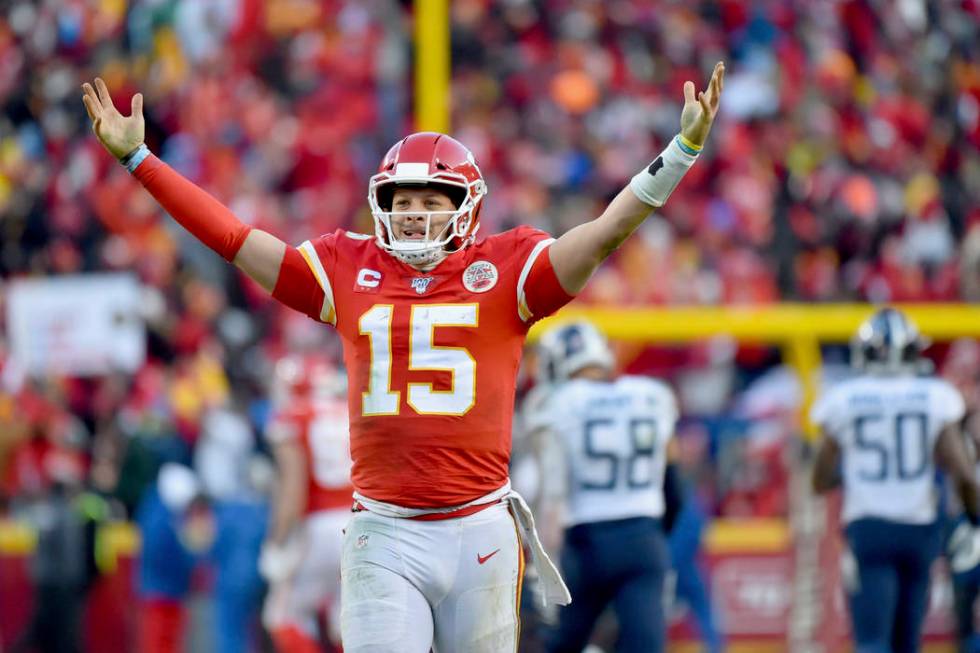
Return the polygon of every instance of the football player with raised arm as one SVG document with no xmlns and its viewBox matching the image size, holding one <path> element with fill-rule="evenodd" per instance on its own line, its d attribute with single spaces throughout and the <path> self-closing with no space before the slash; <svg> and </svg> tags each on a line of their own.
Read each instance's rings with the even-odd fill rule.
<svg viewBox="0 0 980 653">
<path fill-rule="evenodd" d="M 338 230 L 291 247 L 273 235 L 243 224 L 223 205 L 154 156 L 145 146 L 141 94 L 132 97 L 130 117 L 118 113 L 101 78 L 83 85 L 83 100 L 98 139 L 181 225 L 287 305 L 336 328 L 342 340 L 347 372 L 355 511 L 346 531 L 342 562 L 342 633 L 345 652 L 506 651 L 516 648 L 519 627 L 517 613 L 523 568 L 521 537 L 535 556 L 548 602 L 569 603 L 568 590 L 540 546 L 527 505 L 509 486 L 508 467 L 516 378 L 523 342 L 531 324 L 573 299 L 598 267 L 670 194 L 697 159 L 718 111 L 725 67 L 719 61 L 704 92 L 695 93 L 694 82 L 685 82 L 680 134 L 616 196 L 602 214 L 555 239 L 527 226 L 478 239 L 479 215 L 488 189 L 473 154 L 447 134 L 415 133 L 393 145 L 368 185 L 368 199 L 375 222 L 375 234 L 364 235 Z"/>
<path fill-rule="evenodd" d="M 340 646 L 340 567 L 343 529 L 349 519 L 352 494 L 347 405 L 342 397 L 345 386 L 340 372 L 330 362 L 315 355 L 292 355 L 282 359 L 276 364 L 273 397 L 276 409 L 266 433 L 274 452 L 278 473 L 271 526 L 259 558 L 259 570 L 270 585 L 263 612 L 263 622 L 280 652 L 299 653 L 320 653 L 320 613 L 327 611 L 326 637 L 332 645 Z"/>
<path fill-rule="evenodd" d="M 921 375 L 923 342 L 915 326 L 898 310 L 887 308 L 876 311 L 860 328 L 852 342 L 852 362 L 861 374 L 830 389 L 812 407 L 811 419 L 824 432 L 813 471 L 813 487 L 819 493 L 841 485 L 843 490 L 842 518 L 847 546 L 842 567 L 852 620 L 852 630 L 857 653 L 912 653 L 919 650 L 922 624 L 926 612 L 930 568 L 941 549 L 941 534 L 937 519 L 938 493 L 936 465 L 950 475 L 975 533 L 978 521 L 977 487 L 958 427 L 965 411 L 962 395 L 943 379 Z"/>
<path fill-rule="evenodd" d="M 543 476 L 544 492 L 561 510 L 564 533 L 560 558 L 562 571 L 575 600 L 558 611 L 558 626 L 547 648 L 554 653 L 578 653 L 586 647 L 597 619 L 608 605 L 615 611 L 619 628 L 616 650 L 621 653 L 658 653 L 665 649 L 664 578 L 670 563 L 664 528 L 669 503 L 675 515 L 679 497 L 676 484 L 667 480 L 668 448 L 678 417 L 677 403 L 669 386 L 649 377 L 614 375 L 614 357 L 603 335 L 589 322 L 576 322 L 554 328 L 543 334 L 537 351 L 555 383 L 547 398 L 527 420 L 549 465 Z"/>
</svg>

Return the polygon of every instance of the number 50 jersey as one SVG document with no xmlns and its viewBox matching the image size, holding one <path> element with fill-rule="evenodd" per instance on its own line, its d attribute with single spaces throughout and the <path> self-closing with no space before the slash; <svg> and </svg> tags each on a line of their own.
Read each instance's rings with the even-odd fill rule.
<svg viewBox="0 0 980 653">
<path fill-rule="evenodd" d="M 950 384 L 937 378 L 860 376 L 840 383 L 819 399 L 811 409 L 811 420 L 838 443 L 841 451 L 844 500 L 842 518 L 845 523 L 864 517 L 877 518 L 900 523 L 930 524 L 936 517 L 938 490 L 935 478 L 934 451 L 938 436 L 945 427 L 962 419 L 965 410 L 963 398 Z"/>
<path fill-rule="evenodd" d="M 558 440 L 565 454 L 566 526 L 644 516 L 662 518 L 665 508 L 663 486 L 667 455 L 667 444 L 673 435 L 678 417 L 676 402 L 672 392 L 665 384 L 645 377 L 623 376 L 613 382 L 575 379 L 559 385 L 548 399 L 544 414 L 536 419 L 538 427 L 546 428 L 552 438 Z"/>
<path fill-rule="evenodd" d="M 543 232 L 525 226 L 489 237 L 450 255 L 429 272 L 421 272 L 379 249 L 373 237 L 341 231 L 304 243 L 298 248 L 318 283 L 306 313 L 335 326 L 341 337 L 349 380 L 348 400 L 354 488 L 365 497 L 408 507 L 447 507 L 463 504 L 500 488 L 507 480 L 516 379 L 525 336 L 533 321 L 549 314 L 571 299 L 558 284 L 547 251 L 552 239 Z"/>
</svg>

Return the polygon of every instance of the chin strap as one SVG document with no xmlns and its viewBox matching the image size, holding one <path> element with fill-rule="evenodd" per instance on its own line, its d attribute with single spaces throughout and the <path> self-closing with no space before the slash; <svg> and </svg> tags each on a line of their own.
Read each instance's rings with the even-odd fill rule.
<svg viewBox="0 0 980 653">
<path fill-rule="evenodd" d="M 412 265 L 424 265 L 440 261 L 448 252 L 441 248 L 435 247 L 430 250 L 416 251 L 405 251 L 389 247 L 388 251 L 397 258 L 407 264 Z"/>
</svg>

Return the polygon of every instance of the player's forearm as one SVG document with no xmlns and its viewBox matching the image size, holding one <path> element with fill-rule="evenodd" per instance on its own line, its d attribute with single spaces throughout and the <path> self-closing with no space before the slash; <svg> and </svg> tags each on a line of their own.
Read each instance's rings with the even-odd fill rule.
<svg viewBox="0 0 980 653">
<path fill-rule="evenodd" d="M 822 494 L 828 492 L 840 486 L 841 480 L 839 473 L 835 470 L 818 469 L 814 471 L 812 478 L 812 486 L 815 493 Z"/>
<path fill-rule="evenodd" d="M 204 244 L 227 260 L 234 262 L 241 270 L 270 292 L 275 287 L 286 248 L 286 244 L 272 235 L 244 224 L 223 204 L 151 154 L 135 168 L 133 175 L 174 219 Z"/>
<path fill-rule="evenodd" d="M 841 477 L 836 464 L 829 464 L 825 462 L 818 462 L 814 468 L 811 480 L 814 492 L 821 494 L 831 491 L 841 485 Z"/>
<path fill-rule="evenodd" d="M 608 206 L 601 216 L 590 222 L 579 226 L 562 235 L 550 248 L 551 261 L 562 287 L 570 294 L 578 293 L 601 263 L 626 240 L 655 209 L 663 205 L 689 169 L 696 161 L 701 148 L 678 134 L 649 166 L 639 172 Z"/>
<path fill-rule="evenodd" d="M 967 514 L 973 523 L 976 523 L 980 506 L 978 499 L 980 492 L 974 479 L 971 457 L 968 453 L 958 424 L 953 423 L 944 427 L 937 438 L 934 455 L 937 463 L 950 477 Z"/>
<path fill-rule="evenodd" d="M 811 479 L 813 490 L 817 493 L 825 493 L 839 486 L 841 482 L 839 467 L 840 453 L 838 446 L 825 432 L 814 465 Z"/>
<path fill-rule="evenodd" d="M 269 540 L 278 545 L 285 543 L 289 535 L 293 530 L 298 522 L 301 515 L 300 510 L 296 507 L 297 495 L 284 492 L 277 496 L 277 500 L 273 513 L 272 527 L 270 530 Z"/>
<path fill-rule="evenodd" d="M 580 292 L 599 265 L 629 237 L 651 213 L 652 207 L 639 200 L 627 186 L 612 201 L 602 215 L 591 221 L 577 226 L 558 238 L 549 249 L 552 265 L 563 289 L 573 295 Z"/>
<path fill-rule="evenodd" d="M 231 211 L 212 196 L 150 153 L 133 171 L 133 175 L 172 217 L 200 241 L 227 260 L 232 262 L 252 228 L 241 222 Z"/>
<path fill-rule="evenodd" d="M 980 523 L 980 489 L 972 478 L 959 478 L 956 483 L 956 487 L 958 495 L 964 507 L 964 511 L 970 519 L 971 523 L 976 524 Z"/>
<path fill-rule="evenodd" d="M 684 485 L 680 470 L 676 462 L 668 461 L 664 471 L 664 502 L 665 508 L 663 518 L 664 531 L 670 534 L 679 515 L 683 509 L 685 500 L 685 494 Z"/>
<path fill-rule="evenodd" d="M 304 511 L 306 502 L 306 477 L 303 469 L 297 466 L 288 464 L 280 467 L 280 475 L 269 538 L 273 542 L 278 545 L 284 544 L 300 520 Z"/>
</svg>

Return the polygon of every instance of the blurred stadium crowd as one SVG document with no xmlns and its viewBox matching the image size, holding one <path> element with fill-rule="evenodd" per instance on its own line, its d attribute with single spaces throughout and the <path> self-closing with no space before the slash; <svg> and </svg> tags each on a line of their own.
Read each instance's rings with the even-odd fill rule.
<svg viewBox="0 0 980 653">
<path fill-rule="evenodd" d="M 263 474 L 252 459 L 269 414 L 269 371 L 275 358 L 293 350 L 339 348 L 315 323 L 282 307 L 176 227 L 88 133 L 78 84 L 100 74 L 123 107 L 137 89 L 146 95 L 149 147 L 247 220 L 294 243 L 338 227 L 370 232 L 366 182 L 387 146 L 410 129 L 410 15 L 405 4 L 386 0 L 133 0 L 14 0 L 0 11 L 0 273 L 4 280 L 103 271 L 135 271 L 141 281 L 149 350 L 146 366 L 133 376 L 26 378 L 11 360 L 0 329 L 0 495 L 12 511 L 43 502 L 57 485 L 88 485 L 106 500 L 102 513 L 132 519 L 163 461 L 196 462 L 212 500 L 260 504 Z M 595 277 L 582 300 L 620 305 L 754 303 L 784 301 L 980 301 L 980 4 L 972 0 L 797 2 L 458 0 L 452 2 L 453 134 L 475 152 L 492 190 L 482 216 L 488 232 L 528 223 L 556 234 L 592 217 L 676 130 L 684 79 L 700 79 L 719 58 L 730 63 L 724 105 L 709 147 L 661 216 L 649 221 Z M 688 348 L 620 350 L 624 367 L 667 376 L 677 387 L 687 416 L 681 439 L 713 514 L 785 515 L 786 475 L 781 443 L 796 429 L 795 395 L 778 400 L 786 378 L 773 351 L 719 341 Z M 730 452 L 718 439 L 737 434 Z"/>
</svg>

